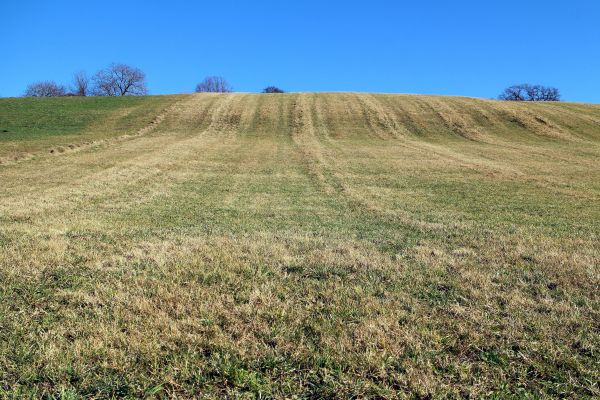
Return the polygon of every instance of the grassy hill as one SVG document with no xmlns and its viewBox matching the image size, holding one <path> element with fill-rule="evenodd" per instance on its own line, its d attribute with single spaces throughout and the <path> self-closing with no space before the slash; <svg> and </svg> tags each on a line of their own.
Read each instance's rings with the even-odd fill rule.
<svg viewBox="0 0 600 400">
<path fill-rule="evenodd" d="M 0 397 L 224 397 L 327 398 L 600 397 L 600 105 L 561 103 L 530 104 L 429 96 L 303 93 L 270 95 L 241 94 L 166 96 L 131 98 L 0 99 Z"/>
<path fill-rule="evenodd" d="M 0 98 L 0 162 L 8 162 L 30 157 L 38 153 L 53 150 L 60 151 L 60 145 L 64 145 L 63 151 L 117 136 L 135 133 L 138 129 L 152 123 L 162 110 L 180 98 L 180 96 L 154 96 L 150 97 L 121 97 L 117 98 L 97 97 L 29 98 Z"/>
</svg>

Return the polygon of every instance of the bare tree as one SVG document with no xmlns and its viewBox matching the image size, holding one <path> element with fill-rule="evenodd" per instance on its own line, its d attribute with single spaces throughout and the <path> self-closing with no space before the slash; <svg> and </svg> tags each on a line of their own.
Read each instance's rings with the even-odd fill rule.
<svg viewBox="0 0 600 400">
<path fill-rule="evenodd" d="M 560 101 L 561 98 L 559 90 L 557 88 L 549 87 L 542 87 L 540 93 L 540 101 Z"/>
<path fill-rule="evenodd" d="M 514 101 L 525 101 L 527 96 L 524 85 L 514 85 L 507 88 L 497 97 L 501 100 Z"/>
<path fill-rule="evenodd" d="M 531 85 L 528 84 L 524 85 L 524 90 L 526 94 L 526 97 L 528 101 L 537 101 L 539 98 L 541 90 L 541 86 L 537 85 Z"/>
<path fill-rule="evenodd" d="M 84 71 L 79 71 L 73 75 L 72 89 L 71 90 L 73 95 L 78 96 L 87 96 L 89 93 L 89 85 L 90 81 L 87 75 Z"/>
<path fill-rule="evenodd" d="M 145 95 L 147 92 L 144 72 L 137 68 L 129 66 L 125 64 L 111 64 L 108 68 L 98 71 L 93 78 L 93 94 L 101 96 L 114 96 L 137 95 Z"/>
<path fill-rule="evenodd" d="M 196 86 L 196 92 L 204 92 L 223 93 L 227 93 L 232 92 L 232 88 L 229 84 L 223 77 L 217 76 L 208 76 L 201 82 Z"/>
<path fill-rule="evenodd" d="M 498 98 L 501 100 L 514 101 L 560 101 L 560 93 L 557 88 L 547 87 L 540 85 L 521 84 L 517 85 L 514 85 L 507 88 L 502 92 Z"/>
<path fill-rule="evenodd" d="M 265 88 L 264 88 L 262 92 L 265 93 L 285 93 L 285 91 L 275 86 L 269 86 Z"/>
<path fill-rule="evenodd" d="M 26 90 L 24 96 L 29 97 L 55 97 L 62 96 L 66 95 L 66 90 L 64 86 L 60 85 L 53 81 L 42 81 L 28 85 Z"/>
</svg>

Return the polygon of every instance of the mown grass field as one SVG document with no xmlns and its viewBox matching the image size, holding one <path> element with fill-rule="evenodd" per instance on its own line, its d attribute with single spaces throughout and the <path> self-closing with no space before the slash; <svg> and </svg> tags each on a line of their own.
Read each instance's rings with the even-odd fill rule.
<svg viewBox="0 0 600 400">
<path fill-rule="evenodd" d="M 275 95 L 231 94 L 108 99 L 0 99 L 0 330 L 0 397 L 95 398 L 595 398 L 600 392 L 600 106 L 580 104 L 530 104 L 425 96 L 307 93 Z"/>
</svg>

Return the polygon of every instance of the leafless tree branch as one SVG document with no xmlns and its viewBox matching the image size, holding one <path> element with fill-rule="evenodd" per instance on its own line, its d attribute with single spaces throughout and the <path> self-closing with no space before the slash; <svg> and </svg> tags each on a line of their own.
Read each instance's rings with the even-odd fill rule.
<svg viewBox="0 0 600 400">
<path fill-rule="evenodd" d="M 87 75 L 84 71 L 80 71 L 73 75 L 72 90 L 72 94 L 78 96 L 87 96 L 89 93 L 89 85 L 90 81 Z"/>
</svg>

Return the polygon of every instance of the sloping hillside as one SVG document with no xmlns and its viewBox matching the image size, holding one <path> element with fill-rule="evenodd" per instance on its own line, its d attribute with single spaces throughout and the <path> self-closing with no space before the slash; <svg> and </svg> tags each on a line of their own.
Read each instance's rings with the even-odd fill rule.
<svg viewBox="0 0 600 400">
<path fill-rule="evenodd" d="M 0 99 L 0 156 L 9 161 L 27 154 L 44 152 L 54 145 L 74 146 L 121 135 L 130 135 L 159 121 L 174 103 L 179 103 L 190 109 L 172 113 L 171 117 L 178 118 L 172 127 L 189 129 L 188 118 L 199 118 L 199 112 L 207 119 L 214 120 L 224 116 L 230 119 L 219 122 L 236 125 L 235 130 L 289 132 L 294 127 L 290 122 L 305 110 L 298 107 L 299 102 L 309 108 L 314 122 L 326 127 L 327 135 L 334 139 L 415 138 L 445 140 L 457 138 L 486 142 L 552 138 L 566 140 L 599 140 L 600 106 L 570 103 L 527 103 L 491 101 L 469 98 L 405 95 L 379 95 L 343 93 L 325 94 L 290 94 L 275 96 L 240 94 L 221 96 L 201 95 L 192 99 L 189 95 L 107 98 Z"/>
<path fill-rule="evenodd" d="M 22 105 L 27 99 L 0 100 L 0 363 L 1 396 L 164 397 L 245 396 L 318 398 L 347 397 L 590 397 L 599 396 L 600 324 L 600 106 L 568 103 L 529 104 L 429 96 L 306 93 L 269 95 L 237 94 L 152 97 L 136 100 L 102 99 L 42 99 L 36 106 Z M 109 110 L 94 112 L 93 101 L 103 101 Z"/>
</svg>

